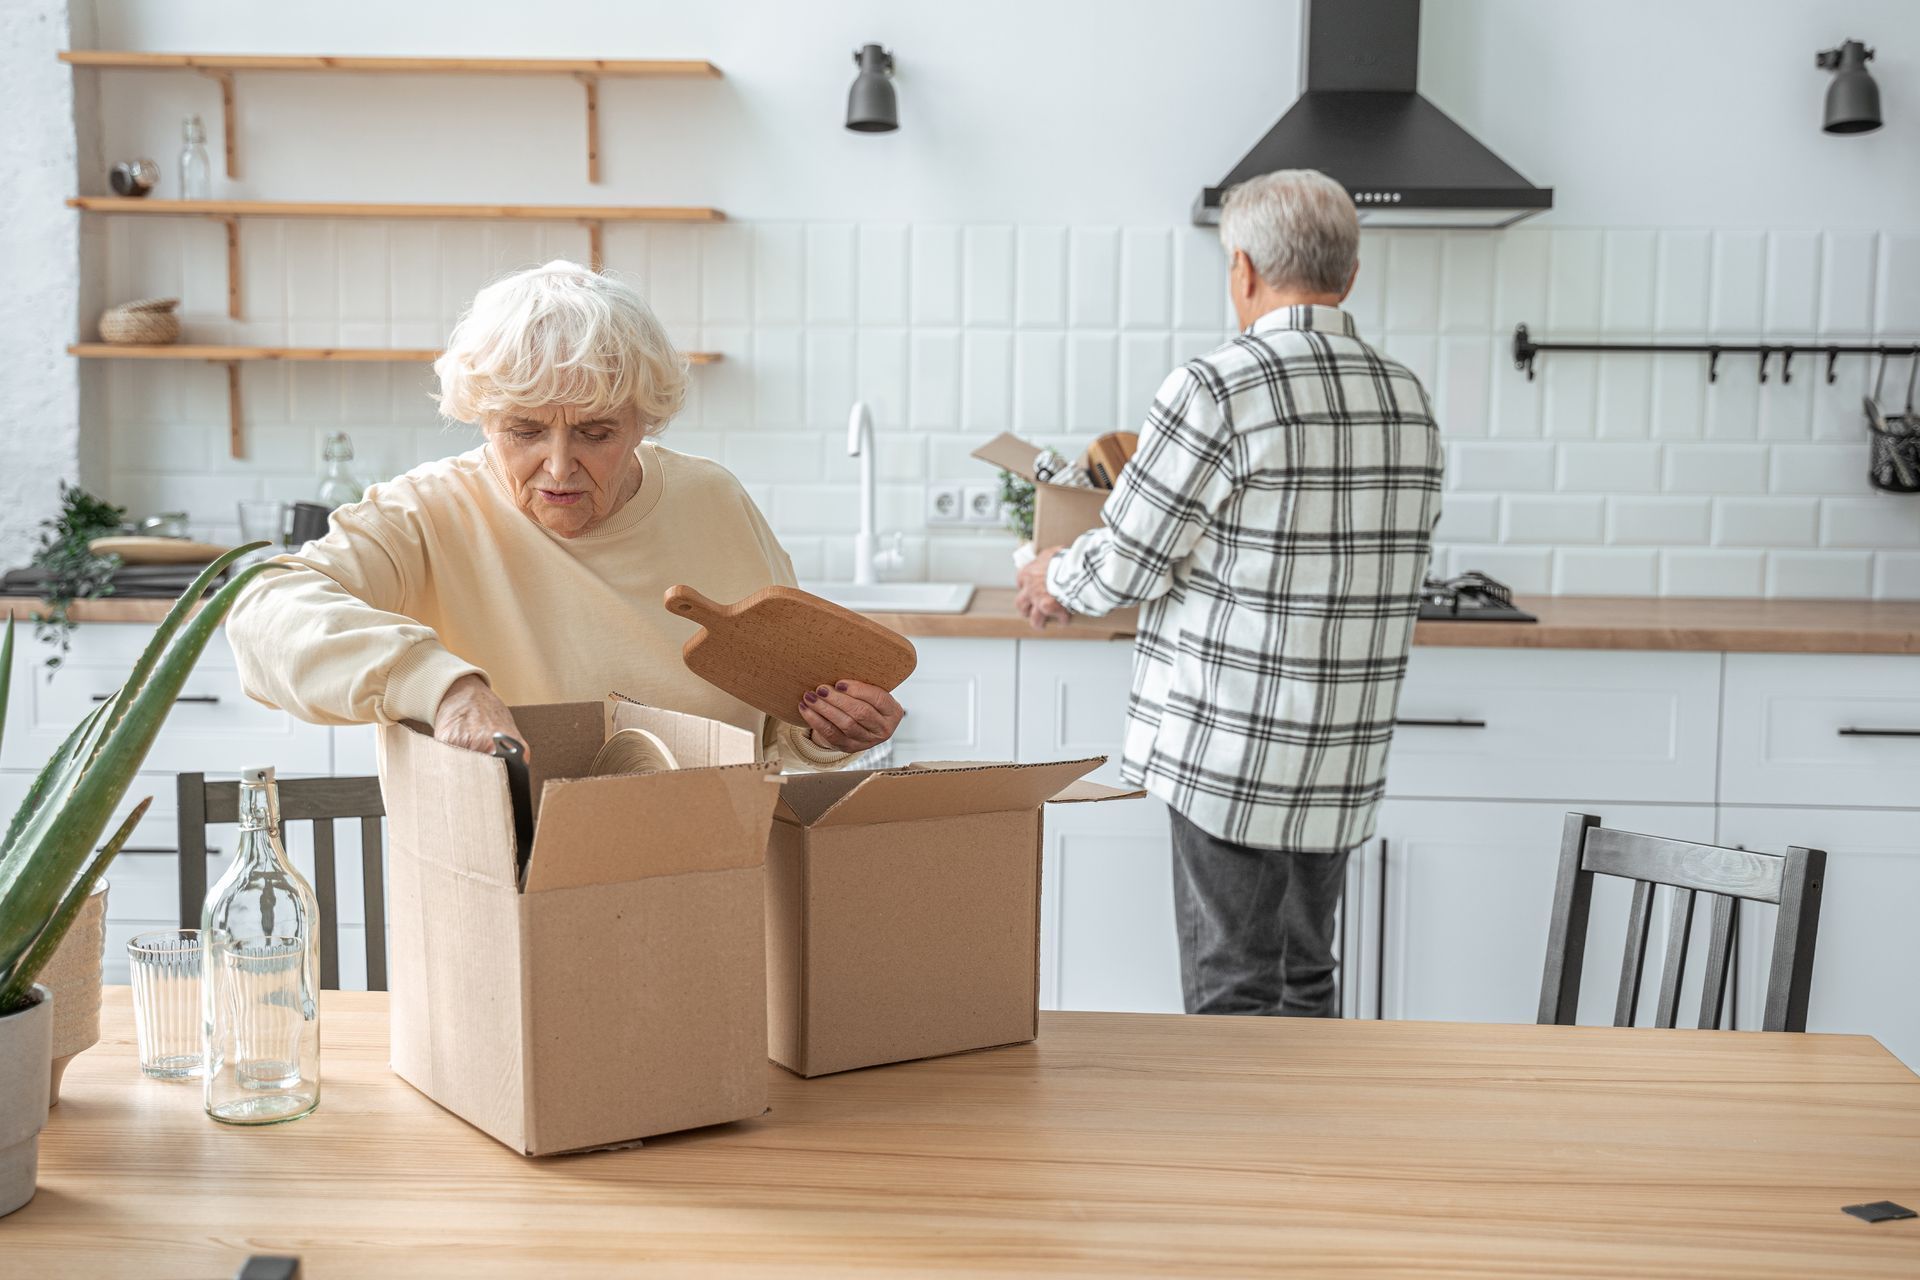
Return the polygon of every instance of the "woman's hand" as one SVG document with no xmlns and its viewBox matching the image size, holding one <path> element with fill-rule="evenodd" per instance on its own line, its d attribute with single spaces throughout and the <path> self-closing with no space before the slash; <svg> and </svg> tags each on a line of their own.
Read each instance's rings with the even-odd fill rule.
<svg viewBox="0 0 1920 1280">
<path fill-rule="evenodd" d="M 439 741 L 485 754 L 491 754 L 494 748 L 493 734 L 503 733 L 522 743 L 526 750 L 526 759 L 531 760 L 532 750 L 520 733 L 510 711 L 485 680 L 471 673 L 462 677 L 449 687 L 437 710 L 434 725 L 434 737 Z"/>
<path fill-rule="evenodd" d="M 831 687 L 823 686 L 806 694 L 799 709 L 815 743 L 828 749 L 850 753 L 863 752 L 886 741 L 894 734 L 906 713 L 897 701 L 885 689 L 855 681 L 841 681 Z"/>
</svg>

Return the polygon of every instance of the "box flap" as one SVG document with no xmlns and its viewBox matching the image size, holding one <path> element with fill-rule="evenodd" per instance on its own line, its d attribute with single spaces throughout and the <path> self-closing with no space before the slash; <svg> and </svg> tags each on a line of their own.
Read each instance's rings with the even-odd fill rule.
<svg viewBox="0 0 1920 1280">
<path fill-rule="evenodd" d="M 638 728 L 654 734 L 664 742 L 682 768 L 756 763 L 759 758 L 758 741 L 748 730 L 703 717 L 650 706 L 616 692 L 607 698 L 602 734 L 604 738 L 621 729 Z"/>
<path fill-rule="evenodd" d="M 585 775 L 604 740 L 601 705 L 591 702 L 518 705 L 509 708 L 531 754 L 528 768 L 533 814 L 537 821 L 541 809 L 544 785 L 548 779 Z"/>
<path fill-rule="evenodd" d="M 1009 433 L 1002 433 L 972 452 L 972 456 L 1030 481 L 1035 481 L 1034 463 L 1042 447 L 1024 441 Z"/>
<path fill-rule="evenodd" d="M 1143 798 L 1148 794 L 1144 788 L 1120 788 L 1082 779 L 1071 783 L 1049 798 L 1048 803 L 1086 803 L 1110 800 Z"/>
<path fill-rule="evenodd" d="M 970 814 L 1034 810 L 1072 781 L 1105 763 L 1105 756 L 1081 760 L 1027 764 L 916 763 L 903 769 L 870 772 L 808 825 L 820 828 Z"/>
<path fill-rule="evenodd" d="M 599 884 L 616 884 L 651 877 L 761 865 L 778 790 L 772 765 L 753 764 L 611 777 L 556 780 L 547 782 L 526 883 L 527 893 Z"/>
<path fill-rule="evenodd" d="M 870 775 L 872 771 L 853 770 L 787 775 L 781 779 L 780 800 L 775 811 L 776 818 L 796 825 L 809 826 L 857 785 Z"/>
<path fill-rule="evenodd" d="M 437 741 L 428 733 L 400 724 L 389 724 L 381 732 L 382 747 L 378 754 L 392 846 L 457 874 L 508 887 L 516 884 L 516 857 L 513 817 L 503 760 Z"/>
</svg>

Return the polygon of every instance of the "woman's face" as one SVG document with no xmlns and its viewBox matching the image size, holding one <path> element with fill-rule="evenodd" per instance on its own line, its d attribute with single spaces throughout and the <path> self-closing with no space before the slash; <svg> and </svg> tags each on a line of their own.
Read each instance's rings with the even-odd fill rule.
<svg viewBox="0 0 1920 1280">
<path fill-rule="evenodd" d="M 635 450 L 641 435 L 637 410 L 631 407 L 612 417 L 589 417 L 576 407 L 563 405 L 537 409 L 515 409 L 492 415 L 481 425 L 508 479 L 517 506 L 532 519 L 559 537 L 574 538 L 596 529 L 640 489 L 641 469 Z"/>
</svg>

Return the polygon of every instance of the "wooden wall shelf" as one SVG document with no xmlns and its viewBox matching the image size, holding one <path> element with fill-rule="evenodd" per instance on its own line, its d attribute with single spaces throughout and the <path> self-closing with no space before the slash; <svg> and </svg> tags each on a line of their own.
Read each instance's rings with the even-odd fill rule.
<svg viewBox="0 0 1920 1280">
<path fill-rule="evenodd" d="M 99 69 L 185 69 L 216 79 L 221 89 L 226 174 L 229 179 L 238 178 L 235 73 L 241 71 L 320 73 L 442 75 L 568 76 L 581 82 L 585 92 L 588 181 L 600 182 L 598 85 L 600 78 L 718 78 L 722 73 L 713 63 L 699 59 L 649 60 L 476 58 L 162 53 L 126 51 L 72 50 L 59 53 L 60 60 L 76 67 Z"/>
<path fill-rule="evenodd" d="M 293 347 L 188 344 L 132 345 L 100 343 L 69 344 L 67 353 L 78 358 L 200 361 L 227 366 L 229 396 L 229 455 L 236 459 L 245 457 L 239 367 L 241 363 L 263 361 L 349 363 L 430 363 L 441 353 L 436 349 Z M 687 360 L 694 365 L 716 364 L 723 358 L 718 352 L 687 352 Z"/>
<path fill-rule="evenodd" d="M 148 198 L 82 196 L 68 198 L 68 206 L 85 212 L 118 215 L 206 218 L 224 223 L 227 237 L 228 311 L 230 318 L 241 319 L 240 248 L 238 222 L 244 218 L 533 221 L 579 222 L 589 230 L 590 265 L 596 272 L 604 267 L 604 222 L 724 222 L 725 213 L 710 207 L 312 202 L 244 200 L 164 200 Z"/>
</svg>

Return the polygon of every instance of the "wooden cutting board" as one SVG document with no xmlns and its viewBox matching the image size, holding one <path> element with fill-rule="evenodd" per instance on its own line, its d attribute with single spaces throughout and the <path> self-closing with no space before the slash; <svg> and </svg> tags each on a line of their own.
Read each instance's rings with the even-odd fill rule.
<svg viewBox="0 0 1920 1280">
<path fill-rule="evenodd" d="M 127 565 L 209 563 L 225 553 L 231 548 L 186 539 L 146 536 L 108 536 L 90 540 L 89 549 L 95 556 L 116 555 Z"/>
<path fill-rule="evenodd" d="M 911 641 L 870 619 L 796 588 L 773 585 L 731 605 L 719 605 L 688 586 L 678 585 L 666 592 L 666 608 L 704 628 L 685 643 L 682 657 L 689 670 L 738 699 L 786 723 L 804 727 L 799 708 L 805 692 L 843 680 L 856 680 L 892 691 L 914 671 L 918 659 Z"/>
</svg>

